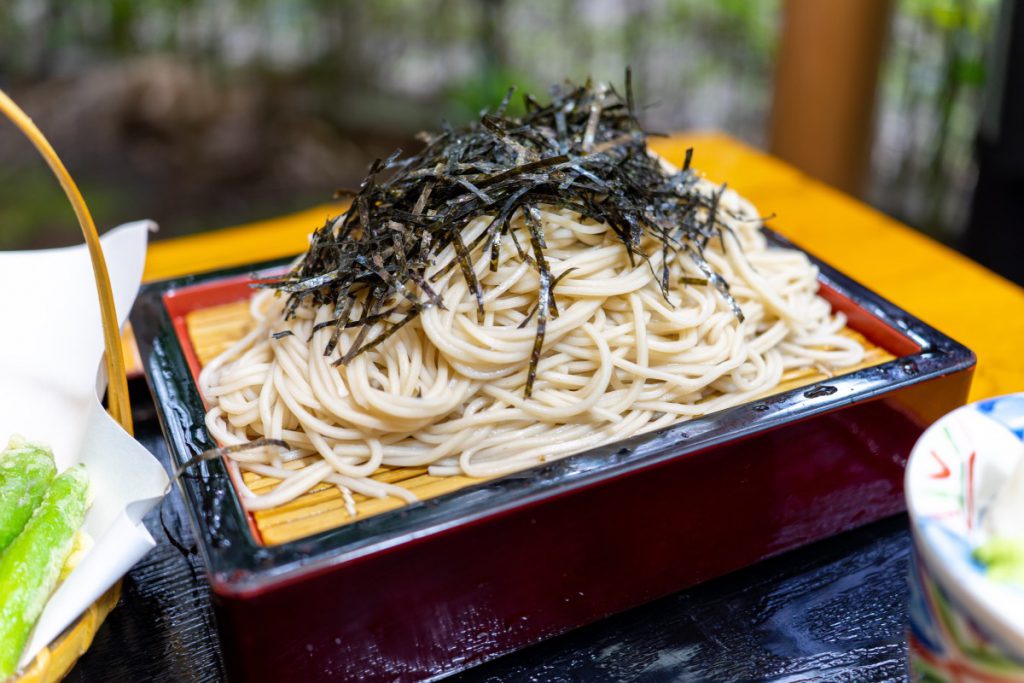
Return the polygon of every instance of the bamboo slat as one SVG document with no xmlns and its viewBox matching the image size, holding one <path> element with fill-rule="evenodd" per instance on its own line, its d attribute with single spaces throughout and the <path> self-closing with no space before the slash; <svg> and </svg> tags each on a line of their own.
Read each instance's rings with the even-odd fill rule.
<svg viewBox="0 0 1024 683">
<path fill-rule="evenodd" d="M 401 507 L 405 502 L 393 497 L 377 499 L 353 493 L 356 515 L 348 514 L 342 493 L 334 485 L 322 484 L 290 503 L 268 510 L 253 512 L 254 524 L 266 545 L 281 544 Z M 186 324 L 192 345 L 200 364 L 204 365 L 251 330 L 252 321 L 248 311 L 248 302 L 242 301 L 194 311 L 186 317 Z M 428 475 L 426 467 L 406 468 L 382 467 L 372 478 L 382 481 L 400 484 L 414 493 L 421 501 L 452 492 L 482 480 L 464 476 L 438 477 Z M 894 358 L 890 353 L 870 342 L 856 331 L 848 328 L 843 331 L 844 335 L 858 340 L 867 350 L 863 362 L 851 370 L 878 365 Z M 822 372 L 809 368 L 786 373 L 782 383 L 770 393 L 778 393 L 810 384 L 827 377 Z M 255 492 L 267 491 L 278 483 L 278 479 L 247 472 L 243 476 L 245 483 Z M 287 464 L 293 469 L 305 464 L 303 459 Z"/>
</svg>

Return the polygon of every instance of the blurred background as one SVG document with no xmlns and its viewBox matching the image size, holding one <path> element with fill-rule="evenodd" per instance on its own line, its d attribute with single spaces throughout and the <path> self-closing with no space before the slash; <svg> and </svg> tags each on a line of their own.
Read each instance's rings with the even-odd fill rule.
<svg viewBox="0 0 1024 683">
<path fill-rule="evenodd" d="M 971 205 L 979 173 L 978 139 L 993 90 L 1006 89 L 1007 42 L 998 40 L 1013 0 L 717 0 L 385 0 L 378 2 L 340 0 L 0 0 L 0 84 L 35 118 L 73 172 L 102 227 L 149 216 L 162 225 L 158 239 L 268 217 L 323 202 L 337 187 L 357 185 L 370 161 L 398 147 L 415 150 L 414 133 L 445 120 L 462 124 L 499 99 L 510 84 L 539 93 L 565 78 L 621 81 L 630 64 L 645 127 L 653 131 L 717 128 L 775 153 L 942 241 L 970 248 Z M 52 246 L 78 241 L 77 227 L 47 169 L 8 124 L 0 127 L 0 249 Z"/>
</svg>

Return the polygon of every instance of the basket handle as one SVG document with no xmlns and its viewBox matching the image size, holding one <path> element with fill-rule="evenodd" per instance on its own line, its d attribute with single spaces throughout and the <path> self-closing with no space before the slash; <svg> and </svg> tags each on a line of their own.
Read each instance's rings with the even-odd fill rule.
<svg viewBox="0 0 1024 683">
<path fill-rule="evenodd" d="M 101 312 L 105 350 L 105 361 L 108 379 L 108 412 L 129 434 L 133 433 L 133 427 L 121 337 L 106 263 L 95 225 L 85 201 L 73 180 L 58 156 L 45 137 L 26 114 L 4 91 L 0 89 L 0 109 L 32 143 L 43 157 L 56 177 L 68 198 L 77 217 L 89 251 Z"/>
</svg>

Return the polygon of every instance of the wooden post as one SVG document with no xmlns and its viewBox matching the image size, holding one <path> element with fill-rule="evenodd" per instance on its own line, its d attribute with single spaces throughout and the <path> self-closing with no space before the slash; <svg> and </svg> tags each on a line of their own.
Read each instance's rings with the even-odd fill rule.
<svg viewBox="0 0 1024 683">
<path fill-rule="evenodd" d="M 770 133 L 770 151 L 808 173 L 853 195 L 861 195 L 870 158 L 876 90 L 892 4 L 891 0 L 786 0 L 779 48 Z"/>
</svg>

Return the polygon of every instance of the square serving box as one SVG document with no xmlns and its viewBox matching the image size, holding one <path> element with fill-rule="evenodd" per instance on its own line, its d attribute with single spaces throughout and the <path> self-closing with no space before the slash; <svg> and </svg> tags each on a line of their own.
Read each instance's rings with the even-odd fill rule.
<svg viewBox="0 0 1024 683">
<path fill-rule="evenodd" d="M 848 316 L 850 326 L 896 359 L 510 475 L 280 545 L 262 545 L 222 463 L 206 462 L 179 482 L 210 578 L 225 657 L 232 677 L 246 681 L 411 680 L 438 678 L 799 546 L 905 510 L 902 473 L 912 445 L 925 427 L 966 400 L 975 360 L 971 351 L 819 261 L 821 294 Z M 153 283 L 143 289 L 131 318 L 171 456 L 178 465 L 215 445 L 203 424 L 204 407 L 193 378 L 198 366 L 184 319 L 190 312 L 249 297 L 249 274 L 282 269 L 280 262 Z M 776 245 L 793 246 L 770 231 Z"/>
</svg>

